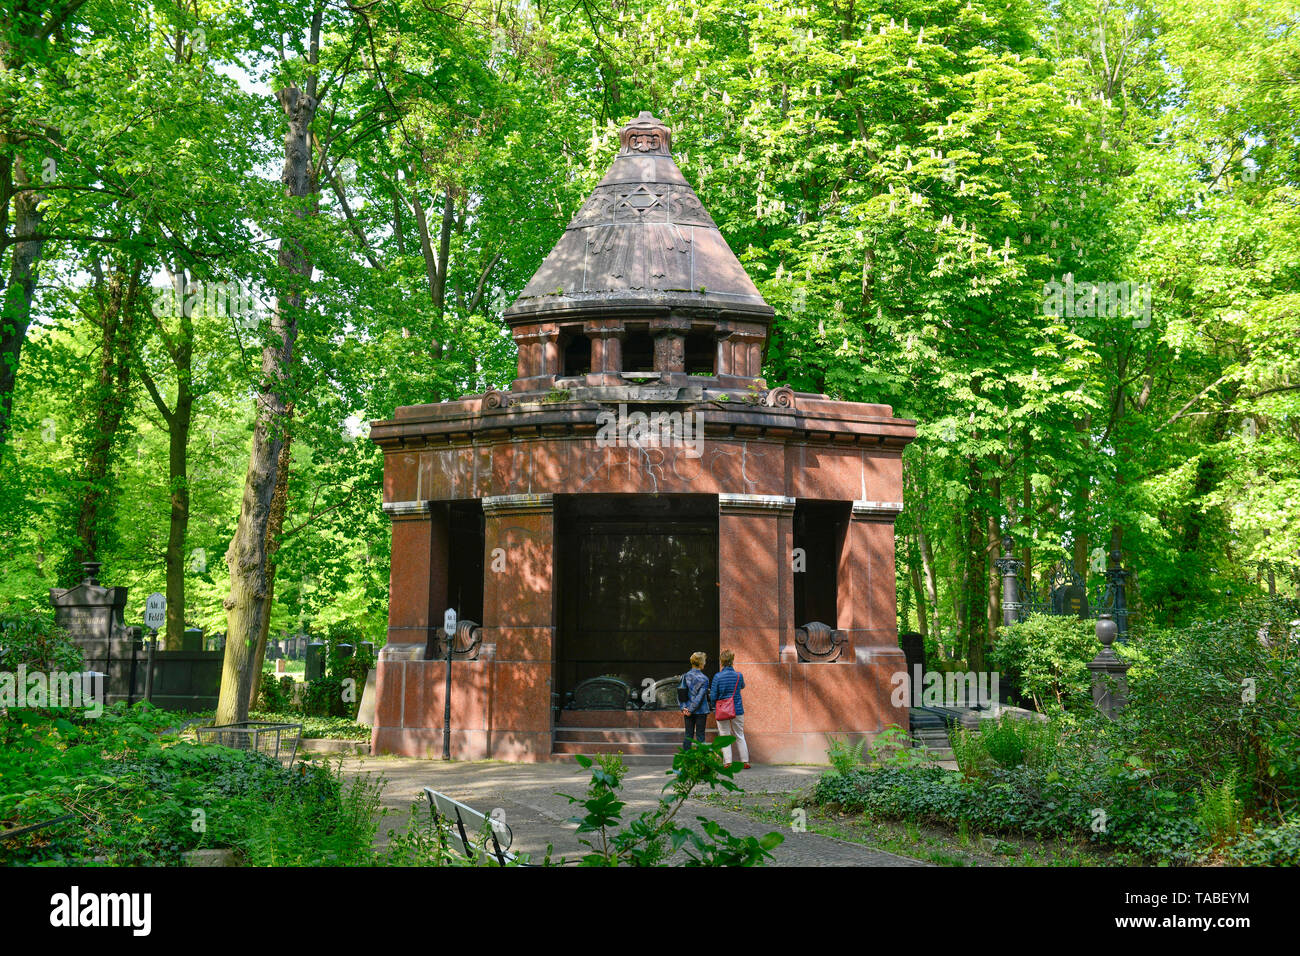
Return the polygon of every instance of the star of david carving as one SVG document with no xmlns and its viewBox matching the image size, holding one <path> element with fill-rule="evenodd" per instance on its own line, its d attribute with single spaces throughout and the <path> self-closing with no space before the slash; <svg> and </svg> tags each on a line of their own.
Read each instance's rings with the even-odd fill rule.
<svg viewBox="0 0 1300 956">
<path fill-rule="evenodd" d="M 666 196 L 655 192 L 643 185 L 639 185 L 628 194 L 621 196 L 617 204 L 616 212 L 629 210 L 642 217 L 649 210 L 662 207 Z"/>
</svg>

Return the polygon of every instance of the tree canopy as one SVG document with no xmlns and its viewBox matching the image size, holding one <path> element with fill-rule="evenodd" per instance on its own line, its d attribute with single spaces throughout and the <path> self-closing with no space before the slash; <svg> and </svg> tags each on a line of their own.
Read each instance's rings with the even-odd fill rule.
<svg viewBox="0 0 1300 956">
<path fill-rule="evenodd" d="M 169 640 L 187 624 L 225 629 L 237 532 L 263 536 L 275 590 L 264 632 L 343 622 L 381 640 L 386 619 L 389 533 L 379 504 L 383 461 L 364 424 L 397 408 L 506 386 L 514 376 L 514 346 L 500 319 L 610 161 L 619 124 L 645 108 L 673 127 L 678 163 L 778 316 L 763 366 L 768 384 L 890 405 L 920 431 L 905 455 L 905 508 L 897 523 L 900 628 L 918 628 L 948 655 L 977 659 L 999 623 L 996 559 L 1005 533 L 1035 579 L 1061 560 L 1094 577 L 1115 549 L 1131 572 L 1129 601 L 1143 620 L 1169 624 L 1251 590 L 1300 593 L 1300 4 L 1292 0 L 711 0 L 372 2 L 21 0 L 0 16 L 0 600 L 40 601 L 47 588 L 74 583 L 82 560 L 103 561 L 103 580 L 132 587 L 132 621 L 150 590 L 169 593 Z"/>
</svg>

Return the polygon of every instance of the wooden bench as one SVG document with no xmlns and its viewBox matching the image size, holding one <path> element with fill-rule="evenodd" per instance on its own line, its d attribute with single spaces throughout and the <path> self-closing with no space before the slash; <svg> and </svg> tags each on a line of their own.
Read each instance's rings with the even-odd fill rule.
<svg viewBox="0 0 1300 956">
<path fill-rule="evenodd" d="M 429 801 L 435 822 L 442 819 L 455 824 L 458 830 L 464 854 L 468 859 L 477 862 L 481 854 L 487 853 L 487 842 L 491 842 L 492 854 L 503 867 L 517 859 L 509 849 L 514 838 L 510 827 L 502 820 L 487 816 L 429 787 L 424 787 L 423 791 Z M 481 846 L 475 847 L 467 837 L 470 829 L 482 835 Z"/>
</svg>

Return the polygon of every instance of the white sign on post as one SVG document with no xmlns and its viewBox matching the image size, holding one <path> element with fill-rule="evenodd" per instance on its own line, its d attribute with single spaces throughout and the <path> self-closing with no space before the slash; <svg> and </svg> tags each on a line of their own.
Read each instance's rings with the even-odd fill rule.
<svg viewBox="0 0 1300 956">
<path fill-rule="evenodd" d="M 454 609 L 449 608 L 445 611 L 444 618 L 444 631 L 449 635 L 454 634 L 457 624 L 457 615 Z"/>
<path fill-rule="evenodd" d="M 164 626 L 166 611 L 166 599 L 164 594 L 155 592 L 147 597 L 144 616 L 144 623 L 146 627 L 156 630 Z"/>
</svg>

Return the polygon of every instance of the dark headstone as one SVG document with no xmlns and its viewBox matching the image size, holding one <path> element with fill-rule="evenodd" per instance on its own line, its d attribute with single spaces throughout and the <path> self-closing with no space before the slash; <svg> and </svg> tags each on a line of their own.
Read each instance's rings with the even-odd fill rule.
<svg viewBox="0 0 1300 956">
<path fill-rule="evenodd" d="M 188 651 L 203 651 L 203 631 L 200 629 L 188 629 L 183 632 L 181 650 Z"/>
<path fill-rule="evenodd" d="M 310 681 L 318 679 L 323 676 L 324 666 L 324 655 L 325 645 L 318 641 L 313 641 L 306 646 L 305 680 Z"/>
<path fill-rule="evenodd" d="M 918 665 L 923 672 L 925 668 L 924 645 L 924 640 L 921 634 L 914 632 L 906 632 L 899 635 L 899 645 L 905 654 L 907 672 L 909 676 L 915 674 L 915 669 Z"/>
</svg>

